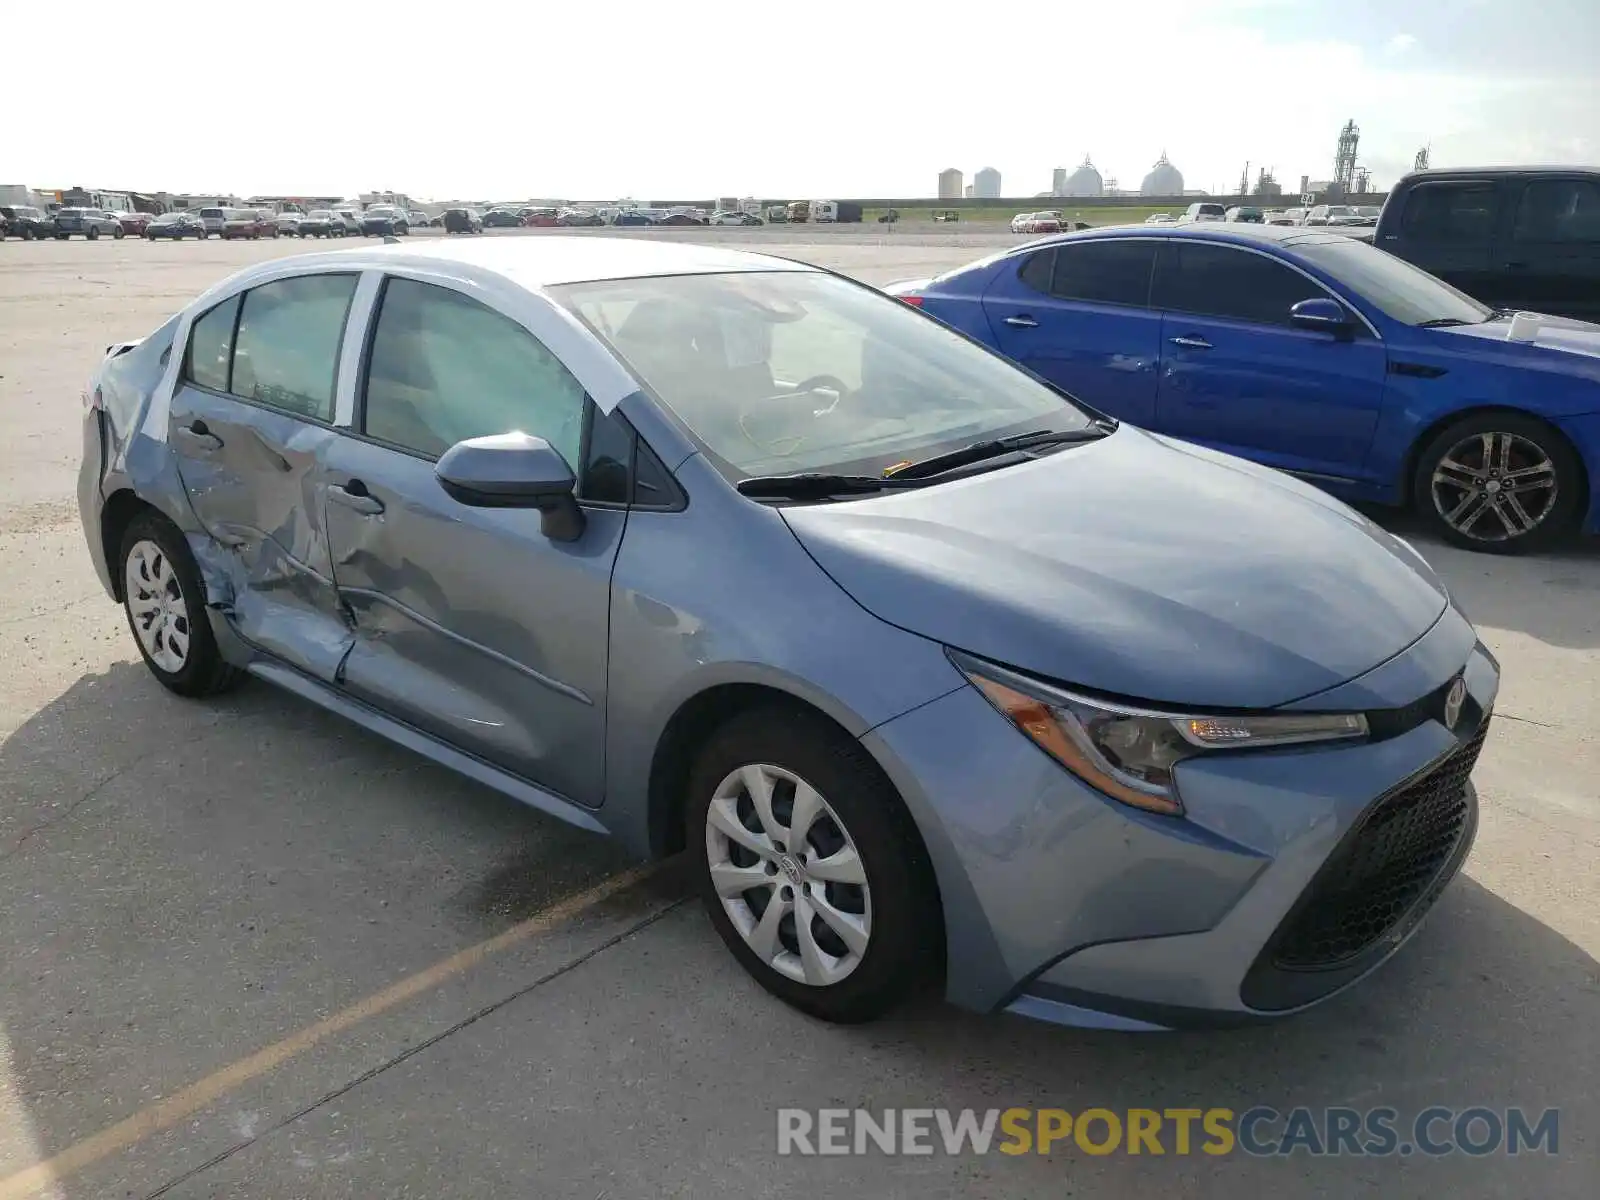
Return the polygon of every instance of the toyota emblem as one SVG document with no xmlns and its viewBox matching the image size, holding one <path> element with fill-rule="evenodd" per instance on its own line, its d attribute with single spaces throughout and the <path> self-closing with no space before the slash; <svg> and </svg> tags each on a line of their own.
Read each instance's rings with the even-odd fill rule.
<svg viewBox="0 0 1600 1200">
<path fill-rule="evenodd" d="M 1464 679 L 1459 676 L 1452 681 L 1445 699 L 1443 718 L 1447 729 L 1454 729 L 1460 717 L 1461 711 L 1466 698 L 1467 691 Z"/>
</svg>

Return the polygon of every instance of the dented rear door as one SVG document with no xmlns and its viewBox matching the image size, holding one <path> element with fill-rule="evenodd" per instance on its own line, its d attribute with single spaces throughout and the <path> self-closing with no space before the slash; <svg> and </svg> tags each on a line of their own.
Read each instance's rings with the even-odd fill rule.
<svg viewBox="0 0 1600 1200">
<path fill-rule="evenodd" d="M 329 683 L 354 639 L 334 588 L 325 521 L 325 454 L 338 435 L 331 429 L 340 343 L 357 275 L 321 274 L 275 280 L 227 300 L 195 321 L 170 413 L 168 436 L 191 507 L 212 541 L 213 560 L 227 575 L 229 595 L 218 598 L 240 636 L 256 647 Z"/>
</svg>

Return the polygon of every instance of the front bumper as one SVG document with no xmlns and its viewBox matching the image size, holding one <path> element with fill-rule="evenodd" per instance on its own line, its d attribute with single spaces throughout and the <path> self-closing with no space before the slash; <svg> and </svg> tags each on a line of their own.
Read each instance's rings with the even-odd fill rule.
<svg viewBox="0 0 1600 1200">
<path fill-rule="evenodd" d="M 1186 761 L 1176 772 L 1187 815 L 1179 820 L 1139 812 L 1104 798 L 1028 743 L 969 687 L 884 724 L 862 739 L 898 785 L 924 836 L 939 884 L 946 925 L 948 1000 L 981 1011 L 1002 1010 L 1063 1024 L 1136 1029 L 1250 1021 L 1296 1012 L 1324 1000 L 1376 969 L 1409 937 L 1469 852 L 1476 823 L 1476 799 L 1469 786 L 1454 789 L 1449 829 L 1429 825 L 1431 858 L 1411 864 L 1416 875 L 1382 914 L 1354 913 L 1375 927 L 1314 961 L 1341 894 L 1320 872 L 1331 859 L 1347 878 L 1385 819 L 1412 819 L 1416 780 L 1477 754 L 1470 744 L 1490 712 L 1498 689 L 1498 666 L 1453 608 L 1419 643 L 1368 675 L 1382 680 L 1428 676 L 1384 736 L 1355 745 L 1217 755 Z M 1426 711 L 1461 671 L 1470 695 L 1454 732 Z M 1368 862 L 1375 888 L 1392 881 L 1383 863 Z"/>
</svg>

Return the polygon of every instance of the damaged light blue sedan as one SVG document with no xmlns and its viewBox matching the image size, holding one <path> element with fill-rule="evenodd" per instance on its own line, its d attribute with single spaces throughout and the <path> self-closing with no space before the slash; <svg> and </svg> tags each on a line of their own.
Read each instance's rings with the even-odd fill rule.
<svg viewBox="0 0 1600 1200">
<path fill-rule="evenodd" d="M 381 245 L 263 262 L 216 286 L 144 340 L 112 346 L 88 388 L 80 504 L 90 555 L 159 683 L 198 698 L 253 674 L 565 821 L 614 836 L 642 856 L 689 851 L 712 922 L 743 967 L 782 1000 L 830 1021 L 869 1020 L 933 977 L 955 1004 L 1069 1024 L 1144 1029 L 1281 1015 L 1318 1003 L 1371 972 L 1410 936 L 1469 852 L 1478 819 L 1470 775 L 1489 726 L 1499 667 L 1418 553 L 1321 491 L 1263 467 L 1116 423 L 906 305 L 822 269 L 710 247 L 616 239 L 541 238 Z"/>
</svg>

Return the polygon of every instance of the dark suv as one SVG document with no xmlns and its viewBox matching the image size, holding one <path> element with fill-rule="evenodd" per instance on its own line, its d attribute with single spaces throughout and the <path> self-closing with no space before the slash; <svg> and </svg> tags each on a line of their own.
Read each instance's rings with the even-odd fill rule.
<svg viewBox="0 0 1600 1200">
<path fill-rule="evenodd" d="M 57 231 L 54 218 L 36 207 L 19 205 L 15 206 L 0 206 L 0 238 L 15 237 L 25 240 L 55 238 Z"/>
<path fill-rule="evenodd" d="M 1425 170 L 1404 176 L 1390 193 L 1379 218 L 1374 240 L 1378 247 L 1411 262 L 1493 307 L 1523 310 L 1600 322 L 1600 172 L 1592 168 L 1526 168 Z"/>
</svg>

